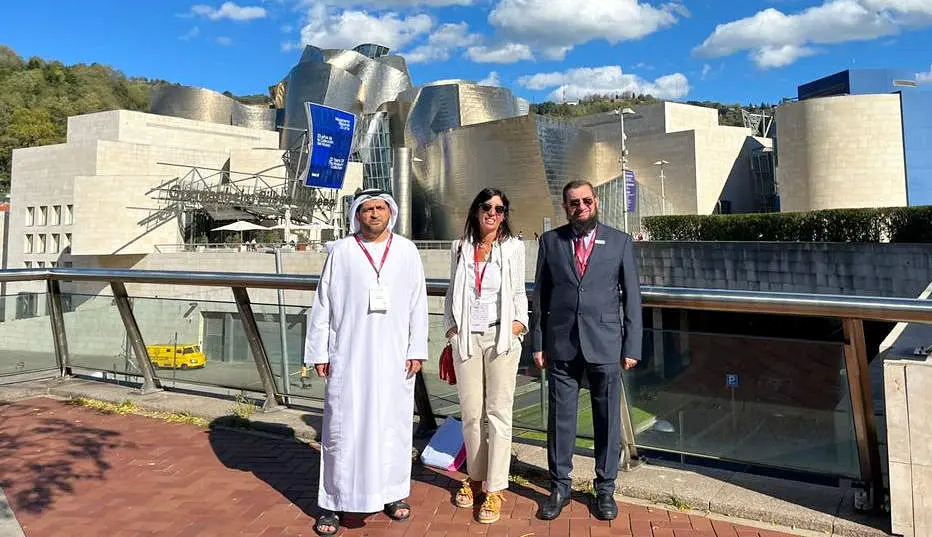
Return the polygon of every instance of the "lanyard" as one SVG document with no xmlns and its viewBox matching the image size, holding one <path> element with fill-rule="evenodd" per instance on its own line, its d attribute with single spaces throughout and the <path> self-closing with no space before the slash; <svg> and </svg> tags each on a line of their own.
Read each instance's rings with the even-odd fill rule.
<svg viewBox="0 0 932 537">
<path fill-rule="evenodd" d="M 582 253 L 582 257 L 578 254 L 574 244 L 574 256 L 578 264 L 583 272 L 587 267 L 589 258 L 595 243 L 597 228 L 592 230 L 592 236 L 587 247 L 585 244 L 585 236 L 578 237 L 577 240 L 582 241 L 584 248 Z"/>
<path fill-rule="evenodd" d="M 482 282 L 492 256 L 491 253 L 492 250 L 490 248 L 489 258 L 489 262 L 486 262 L 480 274 L 480 272 L 478 267 L 479 263 L 479 253 L 478 249 L 474 249 L 474 271 L 477 295 L 481 297 Z"/>
<path fill-rule="evenodd" d="M 377 282 L 379 281 L 380 273 L 386 260 L 391 244 L 392 244 L 393 234 L 390 234 L 379 265 L 377 268 L 370 252 L 366 249 L 358 235 L 354 236 L 357 243 L 362 250 L 376 274 Z"/>
</svg>

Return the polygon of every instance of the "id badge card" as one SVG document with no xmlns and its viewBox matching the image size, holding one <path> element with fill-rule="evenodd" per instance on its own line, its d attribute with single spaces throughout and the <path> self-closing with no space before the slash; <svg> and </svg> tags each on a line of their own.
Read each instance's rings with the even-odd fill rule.
<svg viewBox="0 0 932 537">
<path fill-rule="evenodd" d="M 371 288 L 369 292 L 369 311 L 375 313 L 383 313 L 387 312 L 388 302 L 387 292 L 382 286 Z"/>
<path fill-rule="evenodd" d="M 477 333 L 485 333 L 489 327 L 490 318 L 489 305 L 481 303 L 477 300 L 471 304 L 470 321 L 470 331 Z"/>
</svg>

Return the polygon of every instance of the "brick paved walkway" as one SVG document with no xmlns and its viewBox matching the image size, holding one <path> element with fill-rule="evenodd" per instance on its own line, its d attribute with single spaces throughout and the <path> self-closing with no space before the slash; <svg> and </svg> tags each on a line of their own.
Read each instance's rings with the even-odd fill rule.
<svg viewBox="0 0 932 537">
<path fill-rule="evenodd" d="M 107 415 L 48 399 L 36 399 L 0 406 L 0 482 L 27 536 L 96 536 L 118 537 L 143 536 L 314 535 L 312 525 L 317 513 L 318 451 L 297 441 L 226 430 L 210 430 L 142 417 Z M 473 535 L 525 537 L 557 536 L 712 537 L 782 537 L 786 535 L 665 510 L 620 504 L 620 516 L 610 524 L 591 518 L 585 497 L 580 495 L 558 520 L 547 523 L 533 517 L 544 491 L 534 486 L 515 486 L 507 493 L 501 522 L 488 526 L 473 522 L 471 512 L 453 508 L 449 498 L 462 476 L 416 466 L 410 501 L 414 510 L 409 522 L 393 522 L 382 514 L 347 517 L 342 535 L 451 537 Z"/>
</svg>

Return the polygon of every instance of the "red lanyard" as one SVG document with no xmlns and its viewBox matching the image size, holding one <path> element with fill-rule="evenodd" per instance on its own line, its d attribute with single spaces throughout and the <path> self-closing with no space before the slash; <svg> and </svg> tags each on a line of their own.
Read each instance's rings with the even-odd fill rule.
<svg viewBox="0 0 932 537">
<path fill-rule="evenodd" d="M 585 244 L 585 236 L 578 237 L 577 240 L 582 241 L 584 247 L 581 258 L 578 254 L 574 247 L 574 256 L 582 272 L 584 272 L 587 267 L 589 258 L 595 243 L 595 240 L 597 229 L 593 229 L 591 238 L 587 247 Z"/>
<path fill-rule="evenodd" d="M 362 242 L 358 235 L 354 236 L 357 243 L 362 250 L 376 274 L 377 282 L 379 281 L 380 273 L 386 260 L 391 244 L 392 244 L 393 234 L 390 234 L 379 265 L 377 268 L 371 255 Z"/>
<path fill-rule="evenodd" d="M 478 248 L 474 248 L 474 269 L 476 288 L 477 296 L 481 297 L 482 282 L 484 278 L 485 273 L 489 263 L 486 262 L 480 274 L 478 265 L 480 260 L 479 256 L 479 252 Z M 491 261 L 491 248 L 490 250 L 489 257 Z"/>
</svg>

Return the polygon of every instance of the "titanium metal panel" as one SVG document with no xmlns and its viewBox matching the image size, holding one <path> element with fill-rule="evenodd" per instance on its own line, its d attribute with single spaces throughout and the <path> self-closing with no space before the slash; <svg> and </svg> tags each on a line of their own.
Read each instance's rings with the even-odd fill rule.
<svg viewBox="0 0 932 537">
<path fill-rule="evenodd" d="M 360 79 L 343 70 L 324 63 L 302 62 L 293 68 L 287 78 L 285 129 L 282 138 L 282 147 L 288 149 L 298 142 L 307 128 L 307 118 L 303 103 L 309 101 L 344 110 L 359 115 L 362 111 L 362 106 L 357 97 L 361 86 Z"/>
<path fill-rule="evenodd" d="M 572 180 L 588 180 L 593 182 L 597 167 L 595 150 L 596 144 L 592 134 L 565 121 L 543 116 L 535 116 L 537 131 L 550 198 L 556 213 L 562 212 L 562 186 Z"/>
<path fill-rule="evenodd" d="M 449 240 L 460 236 L 470 202 L 479 190 L 486 187 L 500 188 L 509 196 L 512 206 L 511 218 L 514 232 L 523 231 L 528 237 L 534 232 L 541 233 L 544 217 L 554 219 L 554 212 L 547 194 L 547 181 L 534 116 L 524 116 L 443 131 L 431 144 L 421 150 L 423 162 L 413 162 L 421 174 L 412 185 L 412 235 L 419 239 Z"/>
<path fill-rule="evenodd" d="M 459 99 L 460 123 L 464 126 L 513 117 L 520 116 L 516 100 L 509 89 L 490 86 L 482 86 L 475 84 L 457 84 Z"/>
<path fill-rule="evenodd" d="M 411 88 L 410 78 L 406 71 L 401 71 L 387 64 L 372 59 L 355 51 L 349 50 L 325 50 L 324 55 L 326 63 L 346 71 L 359 78 L 361 83 L 358 99 L 362 104 L 364 113 L 373 113 L 382 104 L 396 99 L 400 93 Z"/>
<path fill-rule="evenodd" d="M 232 124 L 236 126 L 258 129 L 271 130 L 275 130 L 276 110 L 265 106 L 256 106 L 243 104 L 238 102 L 234 102 L 232 110 Z"/>
<path fill-rule="evenodd" d="M 303 63 L 307 62 L 316 63 L 324 63 L 324 51 L 318 47 L 307 45 L 303 51 L 298 63 Z"/>
<path fill-rule="evenodd" d="M 409 72 L 406 64 L 406 60 L 402 56 L 398 55 L 386 55 L 378 58 L 377 61 L 384 64 L 394 68 L 402 72 L 407 73 Z"/>
<path fill-rule="evenodd" d="M 153 87 L 151 91 L 150 112 L 156 114 L 229 125 L 232 123 L 234 100 L 220 93 L 207 89 L 185 86 L 166 85 Z"/>
</svg>

